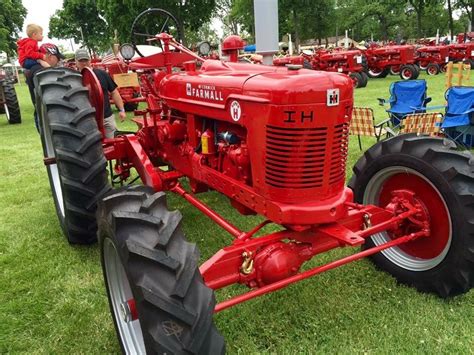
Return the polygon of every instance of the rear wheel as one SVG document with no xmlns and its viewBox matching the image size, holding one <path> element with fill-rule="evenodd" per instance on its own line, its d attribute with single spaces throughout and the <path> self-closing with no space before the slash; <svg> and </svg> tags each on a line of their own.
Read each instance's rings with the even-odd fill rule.
<svg viewBox="0 0 474 355">
<path fill-rule="evenodd" d="M 19 105 L 15 89 L 13 83 L 7 82 L 2 82 L 2 88 L 4 93 L 5 99 L 5 103 L 3 106 L 3 113 L 5 113 L 9 124 L 16 124 L 21 123 L 21 114 Z"/>
<path fill-rule="evenodd" d="M 220 354 L 225 352 L 224 340 L 217 330 L 212 320 L 215 304 L 214 292 L 206 286 L 198 269 L 199 252 L 195 245 L 187 242 L 180 227 L 181 214 L 177 211 L 171 212 L 167 209 L 166 197 L 163 192 L 155 193 L 150 187 L 139 187 L 118 189 L 109 194 L 99 203 L 98 218 L 102 266 L 112 315 L 122 351 L 127 354 L 148 353 L 175 354 L 179 353 Z"/>
<path fill-rule="evenodd" d="M 440 72 L 440 68 L 438 64 L 434 63 L 431 63 L 427 66 L 426 71 L 429 76 L 436 75 Z"/>
<path fill-rule="evenodd" d="M 98 129 L 95 118 L 95 109 L 90 105 L 88 90 L 82 84 L 82 76 L 74 70 L 62 68 L 44 70 L 36 75 L 35 79 L 36 97 L 41 129 L 41 137 L 44 155 L 48 160 L 47 170 L 58 217 L 62 228 L 69 242 L 77 244 L 88 244 L 96 241 L 97 226 L 95 214 L 97 206 L 97 200 L 111 188 L 107 182 L 106 161 L 103 152 L 101 141 L 101 134 Z"/>
<path fill-rule="evenodd" d="M 399 281 L 415 287 L 420 291 L 437 293 L 442 297 L 452 296 L 466 292 L 474 286 L 474 208 L 474 160 L 470 154 L 456 151 L 453 142 L 437 138 L 402 135 L 379 143 L 370 148 L 354 167 L 354 175 L 349 184 L 353 190 L 356 201 L 365 204 L 372 204 L 386 208 L 392 201 L 394 191 L 402 191 L 413 195 L 414 202 L 422 207 L 430 228 L 431 235 L 383 251 L 372 256 L 372 260 L 379 268 L 390 273 Z M 414 225 L 406 220 L 398 229 L 375 234 L 366 240 L 365 249 L 379 245 L 411 232 Z"/>
</svg>

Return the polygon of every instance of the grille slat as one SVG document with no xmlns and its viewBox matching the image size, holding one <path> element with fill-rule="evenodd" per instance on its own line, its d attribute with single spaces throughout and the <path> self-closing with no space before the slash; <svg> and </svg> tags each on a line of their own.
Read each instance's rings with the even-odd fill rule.
<svg viewBox="0 0 474 355">
<path fill-rule="evenodd" d="M 274 187 L 300 189 L 320 188 L 339 183 L 345 179 L 345 165 L 347 157 L 348 143 L 348 124 L 342 124 L 327 128 L 322 127 L 312 128 L 286 128 L 267 125 L 265 177 L 266 183 Z"/>
</svg>

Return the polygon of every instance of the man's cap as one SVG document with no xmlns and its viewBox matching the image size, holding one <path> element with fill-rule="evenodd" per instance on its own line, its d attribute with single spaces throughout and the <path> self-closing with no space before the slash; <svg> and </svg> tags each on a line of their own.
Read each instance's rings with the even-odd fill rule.
<svg viewBox="0 0 474 355">
<path fill-rule="evenodd" d="M 75 60 L 77 61 L 86 59 L 89 60 L 91 59 L 89 53 L 86 49 L 77 49 L 75 53 Z"/>
<path fill-rule="evenodd" d="M 63 54 L 61 52 L 60 54 L 59 48 L 55 45 L 51 43 L 44 43 L 46 44 L 42 44 L 39 48 L 39 51 L 42 53 L 53 55 L 54 55 L 59 59 L 63 59 L 65 58 Z"/>
</svg>

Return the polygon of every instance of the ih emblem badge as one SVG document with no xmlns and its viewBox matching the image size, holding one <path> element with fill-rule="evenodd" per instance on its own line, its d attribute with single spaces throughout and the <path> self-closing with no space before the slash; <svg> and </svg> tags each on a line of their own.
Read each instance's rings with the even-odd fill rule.
<svg viewBox="0 0 474 355">
<path fill-rule="evenodd" d="M 233 120 L 237 122 L 238 121 L 240 120 L 241 114 L 241 109 L 240 105 L 238 101 L 233 101 L 230 106 L 230 114 Z"/>
<path fill-rule="evenodd" d="M 339 89 L 331 89 L 327 90 L 327 106 L 335 106 L 339 105 Z"/>
</svg>

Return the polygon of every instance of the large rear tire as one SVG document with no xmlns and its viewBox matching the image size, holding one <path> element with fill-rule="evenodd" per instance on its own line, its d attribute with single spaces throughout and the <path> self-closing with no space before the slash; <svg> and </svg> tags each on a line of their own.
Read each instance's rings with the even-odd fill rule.
<svg viewBox="0 0 474 355">
<path fill-rule="evenodd" d="M 474 160 L 471 154 L 456 151 L 453 142 L 437 138 L 401 135 L 376 144 L 366 152 L 353 168 L 354 175 L 349 184 L 354 191 L 355 200 L 360 203 L 386 207 L 392 200 L 392 192 L 398 190 L 413 192 L 415 201 L 421 205 L 428 217 L 431 235 L 385 250 L 372 256 L 372 261 L 381 269 L 391 274 L 400 282 L 413 286 L 422 292 L 434 292 L 444 298 L 467 292 L 474 285 Z M 396 231 L 389 231 L 375 234 L 366 240 L 365 248 L 369 248 L 397 238 Z M 403 226 L 405 234 L 410 223 Z"/>
<path fill-rule="evenodd" d="M 69 242 L 73 244 L 89 244 L 96 241 L 97 226 L 95 214 L 97 206 L 97 200 L 110 189 L 107 179 L 106 163 L 101 142 L 101 134 L 97 126 L 95 118 L 95 109 L 90 105 L 88 90 L 82 84 L 82 76 L 77 72 L 66 68 L 42 70 L 34 77 L 38 115 L 40 120 L 41 135 L 44 157 L 49 159 L 50 164 L 46 166 L 58 217 L 62 228 Z"/>
<path fill-rule="evenodd" d="M 1 113 L 5 113 L 9 124 L 16 124 L 21 123 L 21 114 L 19 105 L 14 85 L 10 82 L 4 81 L 1 88 L 4 92 L 5 100 L 5 104 L 3 105 L 3 109 Z"/>
<path fill-rule="evenodd" d="M 181 214 L 177 211 L 171 212 L 167 209 L 166 196 L 163 192 L 155 193 L 150 187 L 138 187 L 118 189 L 105 196 L 99 204 L 98 214 L 101 257 L 104 276 L 111 311 L 122 351 L 128 354 L 152 353 L 171 354 L 183 353 L 202 354 L 222 354 L 225 350 L 224 340 L 217 330 L 212 319 L 215 306 L 214 292 L 206 286 L 198 269 L 199 252 L 194 244 L 187 242 L 180 226 Z"/>
</svg>

